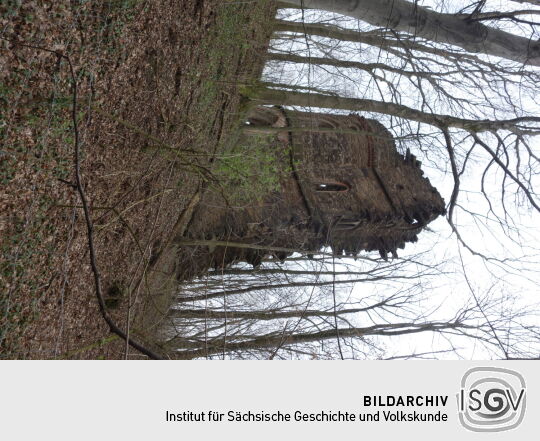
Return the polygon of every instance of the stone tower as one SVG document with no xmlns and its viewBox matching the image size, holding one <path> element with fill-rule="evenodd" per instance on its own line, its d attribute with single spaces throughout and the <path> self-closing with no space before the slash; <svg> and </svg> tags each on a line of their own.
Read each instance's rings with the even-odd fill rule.
<svg viewBox="0 0 540 441">
<path fill-rule="evenodd" d="M 389 131 L 377 121 L 369 120 L 357 115 L 341 115 L 295 112 L 275 108 L 258 107 L 249 120 L 252 125 L 283 126 L 288 131 L 277 134 L 282 143 L 289 144 L 294 166 L 293 176 L 306 214 L 311 218 L 312 227 L 320 233 L 336 254 L 356 255 L 360 250 L 372 251 L 377 249 L 383 257 L 404 247 L 406 242 L 415 242 L 421 229 L 438 216 L 445 213 L 445 204 L 438 192 L 423 175 L 419 161 L 408 151 L 404 157 L 396 151 L 394 140 Z"/>
<path fill-rule="evenodd" d="M 222 211 L 219 223 L 211 231 L 191 230 L 191 236 L 197 238 L 211 238 L 243 243 L 300 250 L 307 252 L 330 246 L 335 255 L 356 255 L 362 250 L 379 252 L 382 258 L 387 259 L 389 254 L 396 257 L 398 248 L 404 248 L 406 243 L 417 241 L 417 236 L 427 224 L 445 212 L 445 203 L 438 192 L 423 175 L 419 161 L 408 151 L 405 156 L 398 153 L 391 133 L 379 122 L 356 115 L 340 115 L 297 112 L 275 107 L 258 107 L 250 111 L 247 128 L 252 132 L 270 132 L 274 134 L 268 149 L 279 149 L 283 154 L 280 188 L 266 195 L 262 204 L 237 208 L 223 206 L 219 208 L 217 199 L 211 202 L 214 209 Z M 258 265 L 268 250 L 217 247 L 210 250 L 210 265 L 218 267 L 242 260 Z M 204 211 L 195 215 L 204 224 Z M 276 253 L 279 258 L 285 258 L 287 253 Z"/>
</svg>

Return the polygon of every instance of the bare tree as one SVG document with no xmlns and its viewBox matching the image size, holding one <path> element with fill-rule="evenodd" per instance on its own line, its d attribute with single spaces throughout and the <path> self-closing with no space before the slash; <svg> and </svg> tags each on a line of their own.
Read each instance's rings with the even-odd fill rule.
<svg viewBox="0 0 540 441">
<path fill-rule="evenodd" d="M 469 14 L 445 14 L 420 6 L 415 2 L 404 0 L 380 0 L 376 2 L 369 0 L 289 0 L 290 4 L 306 8 L 315 8 L 338 13 L 359 19 L 377 27 L 389 28 L 397 32 L 405 32 L 430 41 L 457 46 L 470 53 L 482 53 L 540 67 L 540 43 L 518 35 L 500 30 L 495 27 L 482 24 L 480 19 L 500 19 L 502 14 L 478 15 L 478 8 Z M 539 11 L 524 11 L 531 16 Z M 508 12 L 507 16 L 514 17 L 518 15 Z"/>
<path fill-rule="evenodd" d="M 437 287 L 426 282 L 431 276 L 418 267 L 404 278 L 403 268 L 394 268 L 379 278 L 356 280 L 355 288 L 344 290 L 339 285 L 349 286 L 341 272 L 359 272 L 358 268 L 329 267 L 328 257 L 320 257 L 310 263 L 321 265 L 308 270 L 296 267 L 307 262 L 303 257 L 290 259 L 284 271 L 272 266 L 249 276 L 266 278 L 265 283 L 254 282 L 231 291 L 227 286 L 192 297 L 188 292 L 170 318 L 175 323 L 198 323 L 195 327 L 170 333 L 169 342 L 181 358 L 206 357 L 270 358 L 277 357 L 369 358 L 399 358 L 417 355 L 393 352 L 396 338 L 411 333 L 436 333 L 444 343 L 432 348 L 431 355 L 450 352 L 463 356 L 459 346 L 463 339 L 480 342 L 488 356 L 500 358 L 533 358 L 538 356 L 537 310 L 523 298 L 508 295 L 510 280 L 525 276 L 509 290 L 518 290 L 536 277 L 536 233 L 519 222 L 518 216 L 537 216 L 540 206 L 536 188 L 540 158 L 534 139 L 540 132 L 537 103 L 538 64 L 537 2 L 529 1 L 530 9 L 487 10 L 486 2 L 472 2 L 459 10 L 451 10 L 445 1 L 433 10 L 405 1 L 358 2 L 297 0 L 280 4 L 284 7 L 296 7 L 279 13 L 263 82 L 246 85 L 243 92 L 257 104 L 362 112 L 383 122 L 393 133 L 399 150 L 413 149 L 430 171 L 450 177 L 447 220 L 457 242 L 454 264 L 447 265 L 469 292 L 451 307 L 447 298 L 436 303 Z M 408 292 L 395 310 L 380 297 L 369 306 L 357 304 L 386 288 L 388 298 Z M 245 268 L 209 275 L 237 281 L 247 276 Z M 479 284 L 472 279 L 479 261 L 488 277 Z M 495 239 L 479 241 L 470 228 Z M 390 281 L 412 283 L 398 288 Z M 394 342 L 387 347 L 382 341 L 389 336 Z M 386 332 L 395 325 L 397 332 Z M 346 17 L 327 12 L 342 12 Z"/>
<path fill-rule="evenodd" d="M 540 205 L 534 186 L 539 160 L 533 140 L 540 132 L 540 122 L 534 100 L 540 75 L 536 68 L 500 59 L 490 59 L 490 45 L 463 50 L 443 32 L 433 35 L 426 28 L 418 29 L 426 20 L 442 19 L 449 34 L 463 26 L 472 31 L 473 23 L 486 20 L 494 30 L 508 19 L 538 15 L 539 9 L 511 10 L 498 13 L 484 11 L 485 2 L 475 2 L 452 14 L 418 7 L 406 1 L 392 2 L 370 2 L 322 1 L 286 2 L 297 7 L 317 7 L 354 16 L 361 12 L 360 21 L 311 10 L 276 21 L 276 36 L 270 53 L 265 85 L 255 85 L 248 93 L 260 103 L 364 112 L 383 120 L 393 130 L 399 145 L 424 155 L 424 162 L 452 173 L 454 189 L 449 199 L 448 219 L 459 240 L 474 254 L 487 256 L 463 239 L 455 222 L 456 215 L 480 218 L 488 228 L 500 228 L 517 242 L 519 233 L 508 210 L 512 203 L 539 211 Z M 475 173 L 488 208 L 485 213 L 459 203 L 459 193 L 471 191 L 462 182 L 473 169 L 482 173 Z M 517 24 L 503 38 L 523 40 L 522 29 Z M 404 23 L 412 17 L 416 17 L 414 24 L 402 26 L 394 15 L 399 10 Z M 526 24 L 533 38 L 537 33 L 535 21 Z M 482 25 L 483 38 L 489 38 L 491 30 Z M 386 18 L 378 22 L 373 16 L 378 14 Z M 495 193 L 492 185 L 498 185 L 500 191 Z M 374 28 L 365 21 L 382 27 Z M 462 29 L 459 36 L 468 35 Z"/>
<path fill-rule="evenodd" d="M 243 93 L 256 104 L 328 109 L 332 112 L 361 112 L 384 123 L 391 131 L 400 152 L 409 149 L 422 159 L 428 173 L 438 174 L 448 200 L 447 230 L 426 231 L 427 253 L 412 250 L 409 255 L 387 263 L 368 255 L 354 261 L 338 260 L 325 250 L 293 255 L 282 264 L 267 258 L 258 271 L 239 266 L 211 271 L 201 278 L 181 287 L 174 309 L 166 316 L 161 348 L 172 358 L 341 358 L 486 357 L 499 358 L 537 358 L 540 351 L 537 308 L 514 292 L 535 276 L 538 252 L 518 216 L 538 215 L 540 204 L 536 190 L 540 161 L 534 139 L 540 132 L 540 120 L 535 102 L 540 73 L 535 17 L 540 14 L 534 1 L 528 10 L 488 11 L 485 1 L 472 2 L 460 10 L 450 10 L 446 2 L 431 10 L 406 1 L 360 2 L 300 0 L 287 2 L 278 17 L 263 80 L 243 85 Z M 259 246 L 221 241 L 182 241 L 183 245 L 194 247 L 242 247 L 248 250 Z M 449 258 L 436 253 L 451 234 L 453 246 Z M 249 125 L 245 129 L 249 133 L 271 132 L 273 128 Z M 471 226 L 496 239 L 479 241 Z M 284 248 L 268 248 L 268 252 L 294 252 Z M 474 280 L 481 263 L 482 280 Z M 302 130 L 294 125 L 287 130 Z"/>
<path fill-rule="evenodd" d="M 414 259 L 404 259 L 389 263 L 382 261 L 364 262 L 366 274 L 380 274 L 377 279 L 358 282 L 345 269 L 359 266 L 346 261 L 337 264 L 332 260 L 292 260 L 283 264 L 268 261 L 264 270 L 248 270 L 243 267 L 211 272 L 193 283 L 183 286 L 180 300 L 168 314 L 162 347 L 171 358 L 189 359 L 194 358 L 389 358 L 433 357 L 449 353 L 463 356 L 462 349 L 477 341 L 492 356 L 506 358 L 532 355 L 526 349 L 532 338 L 521 324 L 519 314 L 507 309 L 500 311 L 501 303 L 494 297 L 478 297 L 477 302 L 464 304 L 455 310 L 441 311 L 429 303 L 430 285 L 441 276 L 442 265 L 424 262 L 427 254 Z M 398 348 L 397 340 L 410 335 L 429 341 L 437 337 L 441 342 L 428 349 L 410 351 Z M 247 273 L 251 279 L 237 295 L 230 295 L 230 287 L 243 282 Z"/>
</svg>

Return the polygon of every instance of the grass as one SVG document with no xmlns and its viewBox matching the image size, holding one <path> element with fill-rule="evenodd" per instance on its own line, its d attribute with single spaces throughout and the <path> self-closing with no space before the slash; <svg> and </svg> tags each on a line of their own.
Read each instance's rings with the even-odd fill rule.
<svg viewBox="0 0 540 441">
<path fill-rule="evenodd" d="M 218 181 L 222 183 L 223 192 L 228 195 L 229 202 L 239 206 L 253 202 L 260 202 L 271 193 L 280 189 L 280 175 L 287 170 L 286 161 L 279 148 L 268 148 L 276 142 L 273 136 L 259 134 L 250 136 L 240 136 L 232 141 L 229 148 L 225 149 L 217 161 L 215 174 Z"/>
<path fill-rule="evenodd" d="M 219 143 L 215 148 L 215 161 L 212 167 L 213 175 L 221 193 L 229 195 L 229 202 L 236 204 L 244 204 L 250 201 L 259 201 L 267 194 L 279 188 L 279 171 L 283 164 L 279 152 L 267 148 L 272 141 L 270 136 L 261 135 L 245 136 L 242 130 L 248 108 L 242 100 L 242 90 L 260 76 L 264 60 L 265 47 L 258 41 L 254 44 L 253 37 L 245 31 L 251 28 L 250 22 L 256 22 L 262 25 L 261 33 L 270 35 L 269 24 L 263 25 L 268 18 L 265 8 L 271 1 L 260 1 L 257 9 L 250 8 L 249 13 L 239 14 L 234 2 L 224 2 L 218 10 L 214 32 L 204 41 L 205 65 L 208 72 L 201 83 L 199 105 L 196 114 L 205 115 L 215 110 L 215 103 L 225 100 L 236 100 L 235 105 L 238 113 L 226 115 L 229 119 L 225 137 L 220 137 L 204 118 L 196 122 L 195 126 L 201 140 L 217 136 Z M 230 69 L 247 59 L 252 63 L 251 70 L 238 75 L 238 69 Z"/>
</svg>

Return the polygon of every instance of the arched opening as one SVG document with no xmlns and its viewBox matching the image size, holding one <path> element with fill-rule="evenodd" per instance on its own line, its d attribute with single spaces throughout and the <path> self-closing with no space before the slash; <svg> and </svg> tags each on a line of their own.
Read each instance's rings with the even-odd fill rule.
<svg viewBox="0 0 540 441">
<path fill-rule="evenodd" d="M 347 218 L 345 217 L 340 219 L 335 223 L 334 228 L 337 231 L 349 230 L 353 230 L 360 226 L 362 223 L 362 221 L 357 219 Z"/>
<path fill-rule="evenodd" d="M 339 182 L 320 182 L 315 184 L 315 190 L 319 192 L 345 192 L 349 190 L 351 188 L 347 184 Z"/>
<path fill-rule="evenodd" d="M 361 222 L 353 222 L 341 221 L 337 223 L 336 230 L 352 230 L 358 227 L 360 223 Z"/>
</svg>

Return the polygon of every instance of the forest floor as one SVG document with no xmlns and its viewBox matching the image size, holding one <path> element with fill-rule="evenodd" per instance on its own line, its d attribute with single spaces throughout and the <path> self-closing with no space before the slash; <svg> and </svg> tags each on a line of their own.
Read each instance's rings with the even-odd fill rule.
<svg viewBox="0 0 540 441">
<path fill-rule="evenodd" d="M 74 117 L 80 130 L 80 168 L 94 226 L 95 250 L 107 309 L 118 326 L 150 346 L 159 316 L 167 307 L 171 295 L 157 275 L 174 257 L 161 254 L 174 229 L 185 222 L 202 187 L 221 184 L 213 179 L 214 159 L 237 135 L 243 109 L 238 88 L 261 73 L 276 6 L 273 1 L 243 2 L 216 0 L 111 0 L 95 2 L 61 0 L 53 2 L 7 0 L 0 8 L 0 358 L 84 358 L 138 358 L 142 357 L 112 333 L 99 312 L 89 254 L 87 227 L 74 181 Z M 73 117 L 73 78 L 68 67 L 70 61 L 74 68 L 78 111 Z"/>
</svg>

